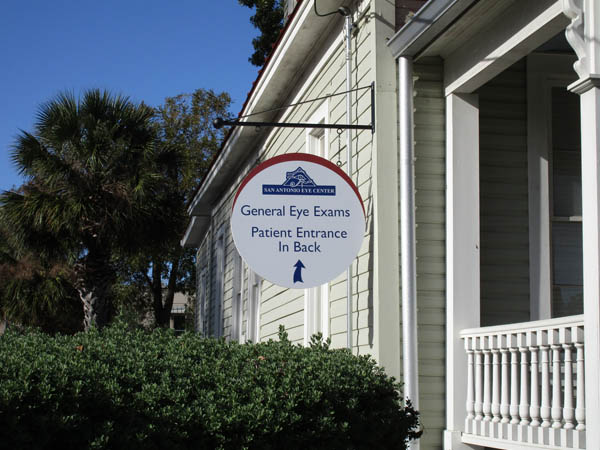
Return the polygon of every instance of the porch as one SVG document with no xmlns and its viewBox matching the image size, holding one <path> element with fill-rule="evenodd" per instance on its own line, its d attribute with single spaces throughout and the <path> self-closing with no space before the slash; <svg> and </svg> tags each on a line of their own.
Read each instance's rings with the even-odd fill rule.
<svg viewBox="0 0 600 450">
<path fill-rule="evenodd" d="M 462 443 L 487 447 L 513 450 L 537 448 L 558 449 L 586 449 L 585 432 L 584 325 L 583 314 L 547 320 L 463 330 L 460 334 L 467 353 L 465 423 Z"/>
<path fill-rule="evenodd" d="M 572 67 L 574 55 L 554 50 L 567 48 L 562 32 L 470 93 L 451 95 L 447 98 L 447 117 L 451 130 L 448 144 L 449 210 L 450 224 L 447 234 L 449 318 L 447 395 L 453 408 L 453 443 L 446 445 L 448 449 L 490 448 L 511 450 L 530 449 L 586 449 L 586 445 L 585 382 L 585 356 L 584 297 L 584 240 L 583 199 L 588 187 L 582 184 L 582 131 L 580 98 L 567 87 L 577 79 Z"/>
<path fill-rule="evenodd" d="M 475 1 L 429 1 L 388 43 L 398 62 L 400 84 L 413 76 L 413 64 L 437 64 L 443 73 L 442 91 L 445 98 L 445 122 L 439 128 L 445 138 L 446 352 L 446 416 L 444 450 L 499 449 L 600 449 L 600 389 L 597 381 L 584 383 L 600 374 L 600 39 L 600 5 L 597 0 Z M 411 137 L 399 149 L 409 157 L 421 138 L 428 145 L 423 111 L 412 107 L 412 93 L 399 98 L 400 134 Z M 417 81 L 415 89 L 417 99 L 420 94 Z M 416 144 L 411 143 L 413 126 Z M 401 222 L 411 218 L 401 214 Z"/>
<path fill-rule="evenodd" d="M 451 95 L 447 101 L 447 118 L 452 130 L 448 144 L 449 210 L 450 224 L 447 237 L 448 263 L 448 363 L 447 395 L 453 432 L 447 436 L 447 449 L 493 448 L 510 450 L 529 449 L 586 449 L 585 379 L 585 356 L 584 297 L 584 223 L 581 205 L 588 186 L 582 185 L 582 134 L 580 98 L 567 88 L 576 78 L 572 68 L 574 55 L 541 50 L 567 47 L 560 33 L 541 47 L 494 77 L 471 94 Z"/>
</svg>

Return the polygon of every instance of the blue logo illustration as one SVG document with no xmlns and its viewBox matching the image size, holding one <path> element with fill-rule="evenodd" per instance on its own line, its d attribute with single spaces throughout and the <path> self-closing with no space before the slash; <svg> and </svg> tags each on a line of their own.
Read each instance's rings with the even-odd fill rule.
<svg viewBox="0 0 600 450">
<path fill-rule="evenodd" d="M 299 167 L 297 169 L 291 172 L 286 172 L 286 180 L 280 185 L 263 185 L 262 191 L 263 195 L 308 195 L 331 196 L 336 196 L 336 186 L 323 185 L 319 186 L 315 182 L 307 173 L 303 168 Z"/>
</svg>

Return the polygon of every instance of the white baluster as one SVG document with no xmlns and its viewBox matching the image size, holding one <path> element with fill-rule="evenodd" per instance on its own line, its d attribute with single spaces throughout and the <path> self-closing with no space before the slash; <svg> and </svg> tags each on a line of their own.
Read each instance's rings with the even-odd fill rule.
<svg viewBox="0 0 600 450">
<path fill-rule="evenodd" d="M 529 381 L 528 372 L 529 368 L 527 359 L 527 355 L 528 347 L 520 347 L 519 350 L 521 354 L 521 359 L 520 363 L 521 367 L 520 386 L 520 399 L 519 412 L 521 419 L 520 424 L 525 425 L 529 424 Z"/>
<path fill-rule="evenodd" d="M 511 393 L 510 406 L 511 424 L 517 424 L 520 422 L 518 412 L 519 414 L 518 393 L 519 395 L 518 368 L 518 349 L 514 348 L 510 348 L 511 358 L 511 377 L 510 381 Z"/>
<path fill-rule="evenodd" d="M 576 430 L 582 431 L 586 429 L 585 420 L 586 422 L 585 405 L 585 388 L 584 365 L 584 344 L 580 343 L 576 343 L 575 346 L 577 350 L 577 390 L 575 414 L 577 422 Z"/>
<path fill-rule="evenodd" d="M 476 348 L 475 353 L 475 403 L 474 407 L 475 413 L 475 420 L 483 420 L 482 390 L 483 392 L 482 379 L 483 373 L 482 375 L 483 364 L 482 351 Z"/>
<path fill-rule="evenodd" d="M 492 413 L 493 417 L 492 421 L 496 423 L 500 422 L 500 374 L 499 349 L 492 349 L 492 362 L 493 366 L 492 379 Z"/>
<path fill-rule="evenodd" d="M 561 345 L 552 345 L 552 397 L 552 408 L 551 412 L 553 421 L 552 424 L 552 428 L 562 428 L 562 415 L 561 392 L 561 381 L 560 358 L 560 353 Z"/>
<path fill-rule="evenodd" d="M 474 386 L 473 373 L 474 369 L 473 356 L 474 351 L 469 349 L 467 352 L 468 367 L 467 370 L 467 397 L 466 401 L 467 419 L 472 419 L 475 417 L 474 412 Z"/>
<path fill-rule="evenodd" d="M 501 352 L 502 379 L 501 381 L 502 385 L 501 392 L 501 409 L 502 423 L 507 423 L 510 421 L 509 410 L 509 370 L 508 353 L 508 349 L 502 347 Z"/>
<path fill-rule="evenodd" d="M 572 361 L 572 344 L 563 344 L 564 354 L 564 397 L 563 414 L 565 422 L 564 427 L 566 429 L 572 429 L 575 427 L 574 423 L 575 415 L 574 417 L 573 398 L 573 381 L 572 372 L 573 368 Z"/>
<path fill-rule="evenodd" d="M 530 347 L 531 361 L 531 402 L 530 407 L 531 427 L 537 427 L 541 424 L 540 419 L 539 391 L 538 356 L 538 347 Z"/>
<path fill-rule="evenodd" d="M 487 349 L 483 350 L 484 358 L 484 370 L 483 389 L 484 387 L 483 405 L 484 421 L 491 421 L 492 417 L 491 412 L 491 361 L 490 359 L 491 351 Z"/>
<path fill-rule="evenodd" d="M 541 389 L 542 393 L 541 410 L 542 427 L 548 427 L 551 425 L 550 418 L 550 391 L 549 368 L 549 346 L 540 346 L 541 354 L 541 379 L 542 377 Z"/>
</svg>

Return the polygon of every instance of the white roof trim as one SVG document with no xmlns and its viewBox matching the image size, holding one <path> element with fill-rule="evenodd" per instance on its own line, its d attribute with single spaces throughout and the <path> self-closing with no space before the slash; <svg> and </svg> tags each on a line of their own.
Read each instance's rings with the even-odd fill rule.
<svg viewBox="0 0 600 450">
<path fill-rule="evenodd" d="M 210 217 L 206 216 L 193 216 L 190 221 L 183 237 L 180 242 L 181 247 L 197 247 L 206 229 L 210 223 Z"/>
<path fill-rule="evenodd" d="M 401 28 L 389 41 L 387 44 L 395 59 L 404 56 L 414 56 L 421 52 L 427 45 L 470 6 L 478 0 L 429 0 L 411 19 L 408 23 Z"/>
<path fill-rule="evenodd" d="M 265 73 L 259 78 L 258 83 L 253 92 L 252 96 L 248 101 L 245 109 L 243 115 L 252 113 L 256 106 L 258 99 L 262 98 L 265 94 L 268 86 L 283 56 L 287 54 L 290 46 L 300 29 L 299 24 L 304 23 L 311 10 L 313 1 L 303 1 L 295 15 L 293 16 L 292 21 L 289 26 L 289 31 L 282 36 L 282 40 L 277 46 L 274 53 L 271 58 L 270 64 L 265 69 Z"/>
</svg>

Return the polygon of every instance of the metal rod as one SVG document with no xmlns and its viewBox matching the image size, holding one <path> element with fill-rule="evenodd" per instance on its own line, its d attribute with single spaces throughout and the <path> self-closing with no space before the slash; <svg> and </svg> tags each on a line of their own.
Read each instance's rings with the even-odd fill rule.
<svg viewBox="0 0 600 450">
<path fill-rule="evenodd" d="M 371 86 L 371 124 L 372 128 L 371 129 L 373 135 L 375 132 L 375 84 L 376 83 L 372 82 L 370 88 Z"/>
<path fill-rule="evenodd" d="M 417 335 L 416 272 L 415 215 L 414 174 L 413 109 L 413 63 L 411 57 L 402 57 L 398 58 L 399 70 L 400 173 L 400 198 L 401 248 L 402 320 L 404 395 L 417 410 L 419 406 Z M 420 446 L 419 441 L 410 441 L 409 449 L 418 450 Z"/>
<path fill-rule="evenodd" d="M 346 117 L 348 125 L 352 123 L 352 95 L 351 91 L 352 85 L 352 59 L 352 48 L 351 44 L 352 22 L 352 16 L 349 10 L 346 9 L 345 14 L 346 54 L 346 89 L 347 93 L 346 98 Z M 352 352 L 352 327 L 353 323 L 352 318 L 352 263 L 347 269 L 347 278 L 346 282 L 347 286 L 347 346 Z M 347 128 L 347 174 L 352 180 L 352 142 L 351 127 Z"/>
<path fill-rule="evenodd" d="M 286 105 L 279 107 L 256 112 L 236 117 L 238 120 L 240 119 L 254 116 L 270 112 L 274 112 L 309 103 L 313 103 L 319 101 L 347 94 L 347 91 L 340 92 L 319 97 Z M 351 90 L 354 92 L 357 92 L 361 90 L 371 89 L 371 86 L 363 86 Z"/>
<path fill-rule="evenodd" d="M 310 128 L 333 129 L 345 129 L 368 130 L 372 130 L 374 125 L 334 124 L 312 123 L 292 123 L 270 122 L 235 121 L 219 120 L 214 123 L 215 128 L 220 128 L 225 125 L 230 126 L 243 126 L 266 127 L 270 126 L 274 127 L 291 128 Z"/>
</svg>

